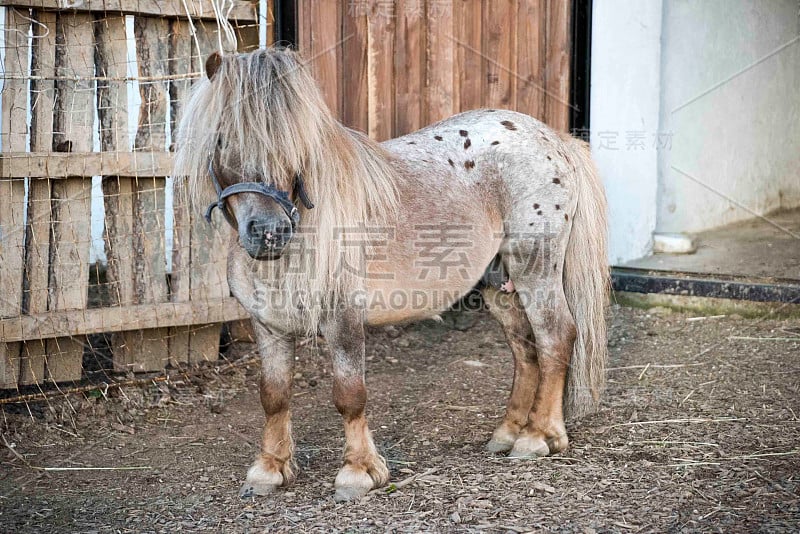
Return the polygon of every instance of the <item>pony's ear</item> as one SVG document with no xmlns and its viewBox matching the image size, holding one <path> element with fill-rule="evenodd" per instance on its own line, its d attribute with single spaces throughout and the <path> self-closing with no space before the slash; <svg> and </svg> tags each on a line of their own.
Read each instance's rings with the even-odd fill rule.
<svg viewBox="0 0 800 534">
<path fill-rule="evenodd" d="M 222 62 L 222 57 L 219 52 L 216 51 L 209 55 L 205 63 L 205 71 L 209 80 L 212 80 L 214 76 Z"/>
</svg>

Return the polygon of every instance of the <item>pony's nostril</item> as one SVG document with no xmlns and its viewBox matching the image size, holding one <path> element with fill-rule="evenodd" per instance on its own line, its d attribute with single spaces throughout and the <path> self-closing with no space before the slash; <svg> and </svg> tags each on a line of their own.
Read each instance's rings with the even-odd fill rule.
<svg viewBox="0 0 800 534">
<path fill-rule="evenodd" d="M 251 219 L 247 224 L 247 235 L 252 238 L 259 237 L 260 233 L 259 225 L 256 219 Z"/>
</svg>

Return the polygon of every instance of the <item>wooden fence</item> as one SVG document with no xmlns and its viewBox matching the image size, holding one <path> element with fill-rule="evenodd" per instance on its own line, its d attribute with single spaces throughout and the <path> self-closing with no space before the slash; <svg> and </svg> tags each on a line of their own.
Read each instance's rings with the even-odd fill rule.
<svg viewBox="0 0 800 534">
<path fill-rule="evenodd" d="M 300 49 L 311 59 L 315 77 L 322 85 L 328 103 L 348 126 L 368 132 L 371 137 L 382 140 L 404 134 L 459 112 L 482 107 L 514 109 L 534 116 L 556 128 L 565 131 L 569 128 L 569 89 L 572 0 L 324 0 L 298 0 L 298 37 Z"/>
<path fill-rule="evenodd" d="M 61 0 L 0 0 L 5 11 L 0 178 L 0 387 L 80 380 L 91 333 L 111 333 L 112 368 L 117 371 L 157 371 L 168 365 L 218 358 L 220 323 L 246 316 L 230 295 L 225 273 L 228 230 L 222 223 L 211 227 L 179 201 L 184 196 L 175 191 L 173 249 L 167 251 L 166 224 L 172 156 L 168 144 L 192 82 L 201 75 L 204 58 L 218 47 L 218 26 L 211 0 L 86 0 L 65 11 Z M 107 265 L 103 280 L 90 286 L 91 178 L 101 176 L 105 215 L 104 242 Z M 238 33 L 240 49 L 258 46 L 258 2 L 238 1 L 227 14 Z M 138 124 L 129 126 L 129 92 L 138 84 Z M 132 53 L 139 71 L 129 73 Z M 168 253 L 173 267 L 168 273 Z"/>
</svg>

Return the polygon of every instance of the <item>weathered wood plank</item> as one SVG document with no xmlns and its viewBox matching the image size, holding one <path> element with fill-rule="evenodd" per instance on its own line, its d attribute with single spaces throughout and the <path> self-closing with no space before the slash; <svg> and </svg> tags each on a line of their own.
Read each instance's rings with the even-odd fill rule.
<svg viewBox="0 0 800 534">
<path fill-rule="evenodd" d="M 165 302 L 169 299 L 166 275 L 165 229 L 164 220 L 166 178 L 137 176 L 132 179 L 132 212 L 131 247 L 120 251 L 130 257 L 118 259 L 132 263 L 132 279 L 119 279 L 120 284 L 132 284 L 131 300 L 121 305 Z M 114 365 L 117 370 L 156 371 L 164 368 L 169 358 L 168 329 L 152 331 L 133 330 L 116 334 L 113 338 Z M 138 125 L 133 150 L 157 151 L 166 149 L 166 130 L 168 98 L 167 84 L 163 81 L 151 81 L 139 84 L 141 100 Z M 134 21 L 137 57 L 140 76 L 161 78 L 168 73 L 168 47 L 169 21 L 163 18 L 137 17 Z"/>
<path fill-rule="evenodd" d="M 246 319 L 250 316 L 233 297 L 220 298 L 178 303 L 169 302 L 118 307 L 90 308 L 78 314 L 71 310 L 45 312 L 41 314 L 27 315 L 0 319 L 0 340 L 7 343 L 29 340 L 48 340 L 48 344 L 56 338 L 64 339 L 98 333 L 115 332 L 133 329 L 148 331 L 182 325 L 201 325 Z"/>
<path fill-rule="evenodd" d="M 26 247 L 25 285 L 26 289 L 23 304 L 24 312 L 33 314 L 46 312 L 48 308 L 51 207 L 51 182 L 46 180 L 29 180 L 28 219 Z M 31 81 L 31 122 L 30 151 L 51 151 L 53 144 L 53 116 L 55 87 L 53 81 L 45 79 Z M 34 35 L 33 44 L 31 73 L 42 78 L 52 77 L 55 73 L 55 56 L 56 14 L 51 12 L 34 12 L 32 18 L 37 22 L 31 26 Z M 45 377 L 46 343 L 40 339 L 22 344 L 20 384 L 34 384 L 43 382 Z"/>
<path fill-rule="evenodd" d="M 231 296 L 227 280 L 227 252 L 229 245 L 230 228 L 218 214 L 212 225 L 208 224 L 199 213 L 193 211 L 189 213 L 191 260 L 188 272 L 189 300 L 196 303 Z M 218 359 L 221 324 L 208 324 L 187 329 L 190 338 L 188 358 L 189 362 L 210 361 Z M 208 25 L 198 28 L 197 41 L 199 48 L 199 54 L 192 57 L 192 69 L 196 71 L 201 70 L 207 56 L 217 49 L 216 29 Z"/>
<path fill-rule="evenodd" d="M 21 310 L 23 291 L 23 277 L 25 222 L 24 218 L 25 200 L 25 185 L 23 179 L 0 183 L 0 260 L 0 294 L 0 317 L 18 315 Z M 2 135 L 0 139 L 3 151 L 26 149 L 28 83 L 22 79 L 5 79 L 2 95 Z M 15 9 L 7 9 L 5 15 L 5 53 L 4 74 L 27 74 L 29 69 L 28 56 L 28 32 L 31 24 L 27 14 Z M 20 344 L 0 344 L 0 387 L 16 387 L 19 373 Z"/>
<path fill-rule="evenodd" d="M 80 178 L 66 178 L 52 183 L 52 236 L 50 252 L 50 291 L 49 310 L 82 310 L 86 308 L 88 296 L 88 267 L 91 238 L 90 217 L 91 181 Z M 57 80 L 54 116 L 54 145 L 64 152 L 77 151 L 91 151 L 94 108 L 94 83 L 83 79 L 75 81 Z M 94 19 L 91 14 L 65 13 L 57 15 L 56 28 L 56 74 L 84 78 L 94 76 Z M 64 338 L 47 341 L 47 377 L 55 382 L 81 379 L 82 358 L 85 339 Z"/>
<path fill-rule="evenodd" d="M 458 76 L 456 70 L 455 47 L 453 41 L 454 32 L 453 5 L 453 0 L 439 0 L 427 3 L 427 38 L 428 46 L 427 69 L 427 96 L 426 101 L 427 107 L 425 121 L 431 123 L 447 118 L 457 112 L 457 96 L 459 92 Z"/>
<path fill-rule="evenodd" d="M 535 117 L 544 121 L 545 101 L 545 81 L 544 74 L 546 38 L 546 0 L 519 0 L 517 20 L 517 36 L 518 40 L 516 70 L 517 110 Z"/>
<path fill-rule="evenodd" d="M 212 5 L 212 0 L 111 0 L 86 0 L 76 1 L 54 0 L 0 0 L 0 6 L 17 6 L 21 8 L 28 8 L 66 12 L 113 12 L 134 15 L 188 18 L 197 19 L 215 19 L 215 14 Z M 257 21 L 256 5 L 248 0 L 236 0 L 233 8 L 228 15 L 229 20 L 246 21 Z"/>
<path fill-rule="evenodd" d="M 306 60 L 310 62 L 314 77 L 321 87 L 325 101 L 335 116 L 341 117 L 340 98 L 340 71 L 342 47 L 341 36 L 342 5 L 339 1 L 313 1 L 308 8 L 311 22 L 310 33 L 310 43 L 300 43 L 300 48 L 304 51 Z"/>
<path fill-rule="evenodd" d="M 569 105 L 571 37 L 570 29 L 571 11 L 572 0 L 547 0 L 547 28 L 545 66 L 545 86 L 547 95 L 545 106 L 545 122 L 555 129 L 566 132 L 569 127 Z"/>
<path fill-rule="evenodd" d="M 516 28 L 514 21 L 516 17 L 516 0 L 494 0 L 484 4 L 484 42 L 483 49 L 486 60 L 484 64 L 486 69 L 486 105 L 490 107 L 509 109 L 513 109 L 515 104 L 515 84 L 513 80 L 515 66 Z"/>
<path fill-rule="evenodd" d="M 187 181 L 177 178 L 173 185 L 173 235 L 172 268 L 170 276 L 170 297 L 172 302 L 188 302 L 190 298 L 190 282 L 189 271 L 191 263 L 191 208 Z M 191 27 L 187 21 L 173 20 L 170 25 L 169 73 L 176 75 L 192 71 L 192 50 L 194 46 L 191 34 Z M 174 327 L 169 330 L 168 342 L 170 363 L 174 365 L 189 363 L 190 337 L 188 327 Z M 189 97 L 192 82 L 188 79 L 170 83 L 171 130 L 173 137 L 173 147 L 184 104 Z"/>
<path fill-rule="evenodd" d="M 134 203 L 136 191 L 134 178 L 103 173 L 102 178 L 105 212 L 105 239 L 107 262 L 108 304 L 112 306 L 129 306 L 136 303 L 134 282 L 135 274 L 134 225 Z M 127 114 L 127 87 L 117 82 L 98 82 L 97 90 L 98 110 L 100 125 L 100 149 L 107 153 L 100 156 L 115 156 L 120 152 L 127 152 L 130 148 Z M 98 76 L 120 77 L 125 75 L 127 70 L 127 40 L 124 14 L 98 18 L 96 25 L 96 65 Z M 112 345 L 115 367 L 126 368 L 118 361 L 131 355 L 135 341 L 127 332 L 112 336 Z"/>
<path fill-rule="evenodd" d="M 368 41 L 367 61 L 369 97 L 368 95 L 369 136 L 378 141 L 383 141 L 391 138 L 394 131 L 394 59 L 395 5 L 381 0 L 370 0 L 367 25 Z"/>
<path fill-rule="evenodd" d="M 426 49 L 425 6 L 424 0 L 397 0 L 396 9 L 396 23 L 394 53 L 395 89 L 394 115 L 395 137 L 417 130 L 424 125 L 423 112 L 423 98 L 426 80 Z M 348 71 L 353 60 L 347 57 Z"/>
<path fill-rule="evenodd" d="M 133 153 L 117 152 L 84 152 L 62 153 L 32 152 L 33 153 L 17 152 L 0 154 L 0 180 L 26 177 L 59 180 L 78 177 L 90 178 L 94 176 L 159 177 L 171 174 L 175 157 L 169 152 L 142 151 Z"/>
<path fill-rule="evenodd" d="M 460 74 L 460 90 L 458 108 L 460 112 L 484 107 L 483 93 L 485 80 L 482 52 L 482 0 L 463 0 L 457 4 L 454 14 L 455 18 L 456 38 L 454 44 L 457 48 L 456 52 L 457 70 Z"/>
<path fill-rule="evenodd" d="M 367 9 L 362 9 L 360 4 L 352 3 L 348 5 L 347 9 L 343 16 L 342 24 L 344 40 L 342 44 L 343 49 L 342 80 L 341 100 L 342 120 L 347 126 L 366 133 L 369 128 L 369 113 L 368 56 Z"/>
</svg>

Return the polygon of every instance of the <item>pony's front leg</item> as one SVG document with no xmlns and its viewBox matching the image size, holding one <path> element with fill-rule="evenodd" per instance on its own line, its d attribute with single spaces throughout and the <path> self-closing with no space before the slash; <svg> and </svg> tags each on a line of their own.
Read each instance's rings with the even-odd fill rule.
<svg viewBox="0 0 800 534">
<path fill-rule="evenodd" d="M 345 447 L 343 464 L 335 480 L 335 501 L 346 501 L 359 499 L 372 489 L 386 484 L 390 476 L 385 460 L 378 453 L 366 421 L 365 410 L 367 396 L 364 375 L 365 340 L 363 323 L 358 313 L 352 310 L 344 310 L 334 320 L 327 324 L 324 333 L 331 351 L 333 372 L 333 398 L 335 406 L 344 419 Z"/>
<path fill-rule="evenodd" d="M 293 483 L 292 459 L 294 444 L 291 433 L 290 407 L 292 376 L 295 347 L 294 338 L 271 331 L 254 319 L 253 323 L 261 356 L 262 366 L 260 382 L 260 396 L 266 419 L 262 439 L 261 450 L 255 461 L 248 471 L 246 480 L 240 491 L 240 497 L 268 494 L 280 486 Z"/>
</svg>

